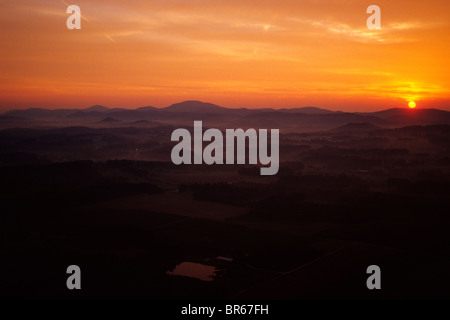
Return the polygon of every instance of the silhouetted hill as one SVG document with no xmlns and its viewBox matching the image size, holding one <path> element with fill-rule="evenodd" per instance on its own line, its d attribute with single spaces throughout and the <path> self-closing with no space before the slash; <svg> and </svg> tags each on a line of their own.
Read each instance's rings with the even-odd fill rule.
<svg viewBox="0 0 450 320">
<path fill-rule="evenodd" d="M 366 116 L 350 113 L 313 114 L 297 113 L 292 113 L 277 111 L 271 111 L 248 116 L 244 118 L 242 122 L 248 126 L 261 127 L 284 128 L 304 130 L 327 130 L 342 126 L 352 122 L 366 122 L 382 126 L 387 124 L 385 120 L 370 116 Z"/>
<path fill-rule="evenodd" d="M 110 109 L 106 107 L 99 105 L 96 105 L 92 106 L 83 110 L 88 111 L 104 112 L 108 112 Z"/>
<path fill-rule="evenodd" d="M 334 111 L 313 107 L 308 107 L 288 109 L 249 109 L 245 108 L 235 109 L 222 107 L 214 104 L 197 101 L 185 101 L 163 108 L 157 108 L 149 106 L 133 109 L 115 108 L 111 109 L 98 105 L 85 109 L 64 109 L 50 110 L 38 108 L 23 110 L 14 110 L 4 113 L 0 122 L 3 128 L 15 126 L 28 126 L 32 123 L 48 126 L 89 125 L 94 123 L 111 124 L 121 121 L 130 123 L 143 120 L 151 122 L 151 126 L 156 125 L 190 126 L 194 120 L 202 120 L 206 126 L 221 128 L 231 128 L 235 127 L 274 128 L 290 131 L 319 131 L 339 128 L 354 123 L 349 127 L 341 129 L 346 130 L 368 130 L 367 125 L 377 126 L 381 128 L 395 128 L 407 126 L 422 125 L 450 124 L 450 112 L 434 109 L 405 109 L 399 108 L 367 113 L 351 113 L 339 111 Z M 358 124 L 366 123 L 365 127 L 357 128 Z M 144 123 L 135 123 L 139 126 L 148 125 Z"/>
<path fill-rule="evenodd" d="M 333 129 L 333 131 L 338 132 L 350 132 L 371 131 L 378 130 L 381 128 L 378 126 L 370 123 L 364 122 L 356 123 L 352 122 L 340 127 Z"/>
<path fill-rule="evenodd" d="M 4 115 L 12 116 L 31 119 L 45 119 L 59 117 L 63 117 L 75 112 L 80 111 L 76 109 L 61 109 L 51 110 L 39 108 L 29 108 L 31 109 L 19 110 L 10 110 L 3 114 Z"/>
<path fill-rule="evenodd" d="M 94 121 L 99 121 L 104 118 L 107 113 L 98 111 L 77 111 L 75 112 L 70 114 L 66 116 L 66 118 L 73 119 L 77 119 L 82 120 L 82 119 Z"/>
<path fill-rule="evenodd" d="M 329 110 L 315 107 L 303 107 L 301 108 L 297 108 L 287 109 L 285 108 L 276 110 L 279 111 L 290 113 L 302 113 L 315 115 L 324 114 L 332 114 L 337 112 Z"/>
<path fill-rule="evenodd" d="M 396 126 L 417 125 L 444 124 L 450 124 L 450 112 L 436 109 L 420 109 L 398 108 L 394 108 L 381 111 L 369 113 L 363 113 L 365 114 L 374 116 L 386 120 L 390 122 Z"/>
<path fill-rule="evenodd" d="M 140 126 L 144 127 L 149 126 L 162 126 L 162 124 L 158 122 L 145 120 L 140 120 L 129 123 L 129 124 L 133 126 Z"/>
<path fill-rule="evenodd" d="M 0 115 L 0 121 L 4 122 L 13 121 L 30 121 L 30 119 L 16 116 L 2 115 Z"/>
<path fill-rule="evenodd" d="M 121 122 L 121 121 L 111 117 L 108 117 L 98 122 L 99 123 L 105 124 L 112 123 L 117 123 Z"/>
<path fill-rule="evenodd" d="M 226 112 L 231 110 L 214 104 L 201 102 L 202 101 L 185 101 L 183 102 L 174 104 L 170 106 L 163 109 L 163 110 L 171 112 L 175 112 L 196 113 L 207 113 Z"/>
<path fill-rule="evenodd" d="M 146 107 L 142 107 L 135 109 L 138 111 L 146 111 L 153 110 L 157 110 L 159 109 L 151 106 L 144 106 Z"/>
</svg>

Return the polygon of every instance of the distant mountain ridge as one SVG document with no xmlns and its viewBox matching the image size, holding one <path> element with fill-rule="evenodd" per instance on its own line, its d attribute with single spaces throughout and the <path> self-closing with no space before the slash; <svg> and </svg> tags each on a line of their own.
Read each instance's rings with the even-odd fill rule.
<svg viewBox="0 0 450 320">
<path fill-rule="evenodd" d="M 84 113 L 89 113 L 94 112 L 103 113 L 129 111 L 141 111 L 139 112 L 154 111 L 181 112 L 188 113 L 208 113 L 244 111 L 251 111 L 256 112 L 277 111 L 291 113 L 322 114 L 339 113 L 343 111 L 333 111 L 316 107 L 284 108 L 280 109 L 268 108 L 259 108 L 255 109 L 241 108 L 227 108 L 215 104 L 193 100 L 189 100 L 182 102 L 173 104 L 169 106 L 161 108 L 158 108 L 151 106 L 140 107 L 135 109 L 117 108 L 110 108 L 100 105 L 96 105 L 82 109 L 52 109 L 34 108 L 6 111 L 4 115 L 33 114 L 33 116 L 40 115 L 47 115 L 54 112 L 59 114 Z"/>
<path fill-rule="evenodd" d="M 355 122 L 351 122 L 343 126 L 333 129 L 334 130 L 332 131 L 345 133 L 350 132 L 364 132 L 377 130 L 382 129 L 378 126 L 370 123 L 364 122 L 358 122 L 360 123 Z"/>
<path fill-rule="evenodd" d="M 92 106 L 86 109 L 83 110 L 88 111 L 93 111 L 102 112 L 106 112 L 110 109 L 104 106 L 99 105 L 95 105 L 93 106 Z"/>
<path fill-rule="evenodd" d="M 121 121 L 116 119 L 112 117 L 106 117 L 106 118 L 98 122 L 99 123 L 114 123 L 121 122 Z"/>
<path fill-rule="evenodd" d="M 179 103 L 173 104 L 163 109 L 164 111 L 173 112 L 184 112 L 205 113 L 226 112 L 230 109 L 213 104 L 197 101 L 186 101 Z"/>
<path fill-rule="evenodd" d="M 251 127 L 258 128 L 278 128 L 290 131 L 300 131 L 329 130 L 343 127 L 343 129 L 358 129 L 354 124 L 363 122 L 366 130 L 371 126 L 377 128 L 395 128 L 404 126 L 445 124 L 450 125 L 450 112 L 436 109 L 406 109 L 398 108 L 366 113 L 334 111 L 313 107 L 305 107 L 289 109 L 284 108 L 278 109 L 268 108 L 252 109 L 246 108 L 234 109 L 200 101 L 191 100 L 177 103 L 164 108 L 157 108 L 148 106 L 135 109 L 113 108 L 97 105 L 82 109 L 59 109 L 51 110 L 39 108 L 32 108 L 24 110 L 11 110 L 0 115 L 0 121 L 1 127 L 15 127 L 36 125 L 47 126 L 84 125 L 107 124 L 124 126 L 161 125 L 191 126 L 194 120 L 201 120 L 209 127 L 215 126 L 219 128 Z M 347 128 L 343 126 L 353 124 Z"/>
</svg>

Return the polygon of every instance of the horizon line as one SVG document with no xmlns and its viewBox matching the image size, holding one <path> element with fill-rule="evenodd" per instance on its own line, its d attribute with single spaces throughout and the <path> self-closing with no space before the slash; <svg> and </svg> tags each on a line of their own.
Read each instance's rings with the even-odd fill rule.
<svg viewBox="0 0 450 320">
<path fill-rule="evenodd" d="M 441 108 L 437 108 L 417 107 L 412 109 L 408 107 L 390 107 L 377 109 L 373 111 L 347 111 L 344 109 L 334 110 L 327 107 L 318 107 L 311 105 L 292 107 L 261 107 L 251 108 L 243 106 L 244 107 L 230 107 L 199 100 L 185 100 L 173 103 L 167 106 L 159 107 L 151 105 L 146 105 L 138 107 L 125 107 L 121 106 L 111 107 L 100 104 L 95 104 L 85 107 L 60 107 L 56 108 L 40 107 L 16 108 L 6 109 L 0 113 L 2 115 L 12 111 L 41 110 L 47 110 L 51 111 L 58 110 L 77 110 L 81 111 L 96 107 L 101 107 L 110 110 L 118 109 L 125 110 L 137 110 L 145 108 L 153 108 L 158 110 L 162 110 L 173 106 L 185 103 L 196 103 L 218 107 L 231 110 L 272 110 L 277 111 L 301 109 L 313 108 L 315 109 L 332 112 L 355 113 L 371 113 L 395 109 L 408 110 L 437 110 L 446 112 L 450 112 L 450 110 L 446 110 Z"/>
</svg>

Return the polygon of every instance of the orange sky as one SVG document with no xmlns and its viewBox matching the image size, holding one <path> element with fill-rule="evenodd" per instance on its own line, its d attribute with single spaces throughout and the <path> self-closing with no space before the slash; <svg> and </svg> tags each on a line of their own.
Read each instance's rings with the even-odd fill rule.
<svg viewBox="0 0 450 320">
<path fill-rule="evenodd" d="M 0 0 L 0 37 L 1 41 L 0 64 L 0 111 L 17 108 L 42 107 L 53 108 L 86 107 L 97 104 L 113 107 L 165 106 L 185 100 L 201 100 L 229 107 L 291 107 L 314 106 L 336 110 L 365 111 L 407 106 L 407 101 L 415 100 L 418 107 L 450 109 L 450 0 L 397 0 L 393 1 L 331 0 L 137 0 L 129 1 L 107 0 L 73 0 L 68 3 L 79 5 L 84 18 L 81 31 L 66 29 L 67 5 L 59 0 Z M 366 26 L 366 7 L 374 3 L 381 7 L 381 30 L 369 30 Z"/>
</svg>

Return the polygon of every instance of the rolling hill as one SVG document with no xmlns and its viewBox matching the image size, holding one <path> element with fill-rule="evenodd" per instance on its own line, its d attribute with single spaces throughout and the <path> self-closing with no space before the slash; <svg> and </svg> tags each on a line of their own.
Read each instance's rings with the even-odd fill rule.
<svg viewBox="0 0 450 320">
<path fill-rule="evenodd" d="M 54 127 L 80 125 L 87 126 L 94 124 L 128 126 L 157 125 L 192 126 L 193 121 L 202 120 L 205 126 L 221 128 L 250 128 L 277 128 L 287 131 L 318 131 L 335 129 L 344 130 L 359 130 L 358 123 L 365 130 L 372 127 L 387 128 L 396 128 L 414 125 L 425 125 L 450 124 L 450 112 L 436 109 L 406 109 L 398 108 L 366 113 L 353 113 L 329 110 L 313 107 L 308 107 L 288 109 L 272 109 L 268 108 L 254 109 L 241 108 L 237 109 L 228 108 L 209 103 L 191 100 L 173 104 L 164 108 L 157 108 L 148 106 L 135 109 L 115 108 L 109 108 L 97 105 L 84 109 L 62 109 L 50 110 L 38 108 L 34 108 L 23 110 L 12 110 L 4 113 L 1 117 L 0 127 L 19 127 L 37 125 Z"/>
</svg>

